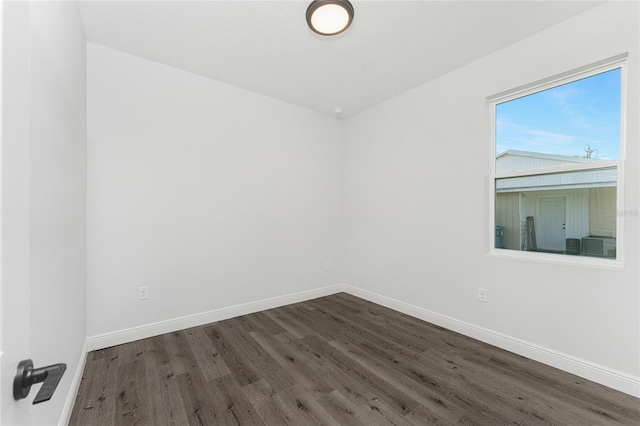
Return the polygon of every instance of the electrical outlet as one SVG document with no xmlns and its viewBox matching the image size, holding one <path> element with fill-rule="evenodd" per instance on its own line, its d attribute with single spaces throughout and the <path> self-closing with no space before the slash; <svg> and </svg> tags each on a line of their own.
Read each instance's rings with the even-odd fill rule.
<svg viewBox="0 0 640 426">
<path fill-rule="evenodd" d="M 325 271 L 327 271 L 331 270 L 331 262 L 329 261 L 325 261 L 325 265 L 324 267 Z"/>
<path fill-rule="evenodd" d="M 478 288 L 478 291 L 477 300 L 481 302 L 487 303 L 488 301 L 488 290 L 483 288 Z"/>
<path fill-rule="evenodd" d="M 149 291 L 147 286 L 142 286 L 140 287 L 139 288 L 139 300 L 147 300 L 149 297 Z"/>
</svg>

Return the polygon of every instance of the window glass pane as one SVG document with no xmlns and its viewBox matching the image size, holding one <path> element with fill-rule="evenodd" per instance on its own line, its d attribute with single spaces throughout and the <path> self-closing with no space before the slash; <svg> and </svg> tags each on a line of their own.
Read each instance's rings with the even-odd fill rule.
<svg viewBox="0 0 640 426">
<path fill-rule="evenodd" d="M 496 248 L 515 250 L 546 252 L 562 254 L 616 258 L 616 209 L 617 171 L 615 167 L 594 170 L 497 179 L 495 199 Z"/>
<path fill-rule="evenodd" d="M 621 68 L 615 69 L 496 105 L 496 173 L 543 168 L 620 159 L 621 97 Z"/>
</svg>

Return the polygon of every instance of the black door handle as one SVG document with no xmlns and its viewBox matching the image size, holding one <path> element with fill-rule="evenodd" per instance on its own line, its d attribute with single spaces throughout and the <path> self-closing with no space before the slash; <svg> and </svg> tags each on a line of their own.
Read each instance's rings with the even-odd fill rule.
<svg viewBox="0 0 640 426">
<path fill-rule="evenodd" d="M 15 400 L 19 400 L 27 397 L 33 384 L 43 383 L 32 404 L 43 402 L 50 400 L 62 377 L 66 369 L 66 364 L 62 363 L 34 369 L 32 359 L 19 362 L 13 385 L 13 395 Z"/>
</svg>

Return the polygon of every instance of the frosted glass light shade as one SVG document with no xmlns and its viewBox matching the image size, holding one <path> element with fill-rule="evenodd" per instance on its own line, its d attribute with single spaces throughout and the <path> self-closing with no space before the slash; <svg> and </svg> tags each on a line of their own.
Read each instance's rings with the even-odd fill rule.
<svg viewBox="0 0 640 426">
<path fill-rule="evenodd" d="M 315 32 L 322 35 L 336 35 L 346 30 L 351 24 L 354 14 L 353 5 L 347 0 L 315 0 L 308 7 L 306 16 L 309 27 Z"/>
</svg>

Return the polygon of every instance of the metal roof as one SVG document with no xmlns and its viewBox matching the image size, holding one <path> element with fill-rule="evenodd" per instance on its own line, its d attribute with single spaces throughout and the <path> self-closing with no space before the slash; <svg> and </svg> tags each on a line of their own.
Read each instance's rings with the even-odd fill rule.
<svg viewBox="0 0 640 426">
<path fill-rule="evenodd" d="M 612 187 L 617 185 L 617 168 L 608 168 L 604 169 L 576 171 L 527 176 L 505 178 L 496 180 L 496 192 L 516 192 L 586 188 L 603 187 Z M 496 172 L 504 172 L 541 169 L 579 163 L 591 163 L 601 161 L 597 159 L 513 150 L 508 150 L 496 157 Z"/>
</svg>

